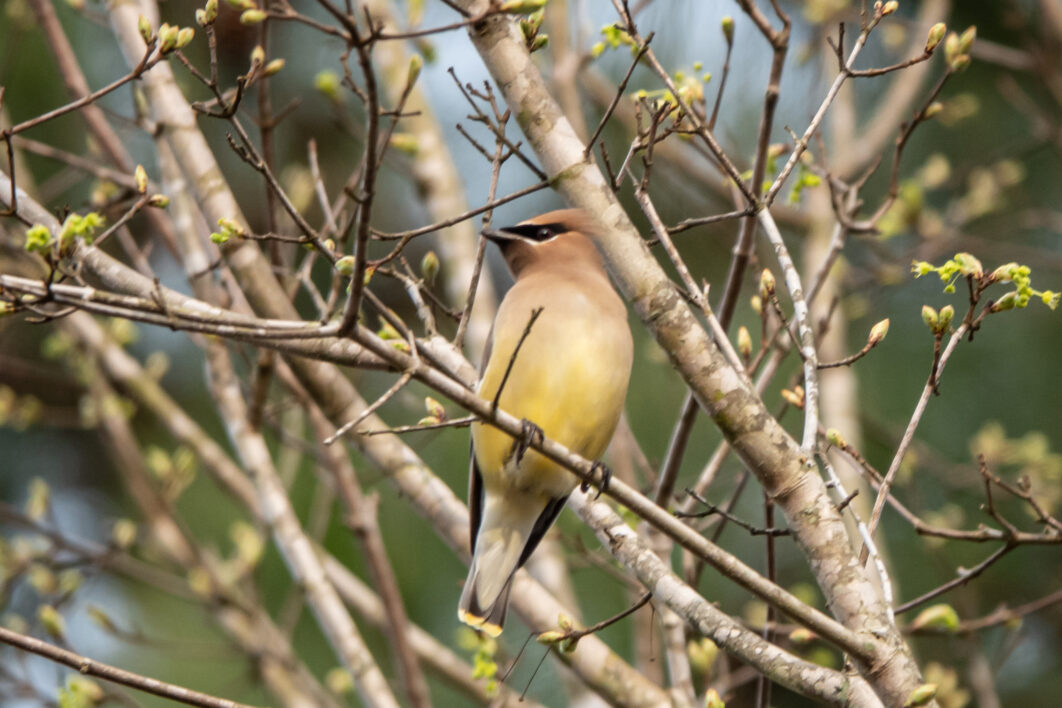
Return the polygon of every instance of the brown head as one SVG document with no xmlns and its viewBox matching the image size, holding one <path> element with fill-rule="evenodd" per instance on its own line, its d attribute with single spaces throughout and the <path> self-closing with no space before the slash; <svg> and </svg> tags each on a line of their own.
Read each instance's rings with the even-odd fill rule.
<svg viewBox="0 0 1062 708">
<path fill-rule="evenodd" d="M 484 236 L 497 243 L 514 277 L 519 279 L 521 274 L 547 264 L 554 266 L 570 266 L 577 269 L 593 268 L 604 272 L 604 264 L 589 235 L 600 232 L 600 227 L 587 213 L 579 209 L 555 210 L 527 220 L 515 226 L 483 231 Z"/>
</svg>

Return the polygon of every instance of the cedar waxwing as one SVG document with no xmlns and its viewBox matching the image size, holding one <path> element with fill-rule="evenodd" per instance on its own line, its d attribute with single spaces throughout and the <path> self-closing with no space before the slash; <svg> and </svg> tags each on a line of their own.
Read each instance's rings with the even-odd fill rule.
<svg viewBox="0 0 1062 708">
<path fill-rule="evenodd" d="M 578 480 L 572 473 L 527 447 L 526 438 L 541 434 L 594 461 L 607 448 L 623 409 L 632 365 L 633 347 L 625 305 L 611 285 L 602 259 L 587 234 L 595 231 L 594 223 L 583 211 L 571 209 L 551 212 L 505 229 L 483 233 L 497 243 L 516 281 L 498 308 L 477 392 L 485 401 L 496 401 L 500 409 L 525 420 L 525 440 L 520 441 L 487 424 L 473 423 L 469 496 L 472 560 L 457 612 L 461 621 L 494 637 L 501 634 L 513 575 L 524 564 L 559 513 Z M 541 312 L 527 329 L 535 311 Z"/>
</svg>

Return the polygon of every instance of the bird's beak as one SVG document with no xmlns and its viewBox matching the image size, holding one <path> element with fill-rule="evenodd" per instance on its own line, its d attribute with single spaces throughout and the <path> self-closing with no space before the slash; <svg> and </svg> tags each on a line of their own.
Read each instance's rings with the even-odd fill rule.
<svg viewBox="0 0 1062 708">
<path fill-rule="evenodd" d="M 485 237 L 495 242 L 500 244 L 518 239 L 520 237 L 503 229 L 493 229 L 489 228 L 481 230 L 481 234 Z"/>
</svg>

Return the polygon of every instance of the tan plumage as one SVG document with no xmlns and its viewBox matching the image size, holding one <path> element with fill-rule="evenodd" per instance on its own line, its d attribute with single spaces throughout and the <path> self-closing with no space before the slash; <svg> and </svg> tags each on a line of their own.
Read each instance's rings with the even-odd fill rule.
<svg viewBox="0 0 1062 708">
<path fill-rule="evenodd" d="M 632 362 L 632 342 L 624 304 L 611 286 L 602 260 L 587 234 L 595 229 L 593 220 L 577 209 L 551 212 L 506 229 L 485 234 L 498 243 L 516 281 L 499 306 L 478 394 L 492 402 L 534 309 L 543 308 L 519 351 L 499 399 L 499 408 L 539 426 L 546 436 L 589 459 L 597 459 L 607 448 L 623 408 Z M 473 559 L 457 613 L 462 621 L 495 637 L 501 632 L 513 574 L 524 563 L 557 516 L 576 483 L 574 475 L 531 449 L 518 461 L 516 440 L 487 424 L 472 425 L 472 459 L 469 494 Z"/>
</svg>

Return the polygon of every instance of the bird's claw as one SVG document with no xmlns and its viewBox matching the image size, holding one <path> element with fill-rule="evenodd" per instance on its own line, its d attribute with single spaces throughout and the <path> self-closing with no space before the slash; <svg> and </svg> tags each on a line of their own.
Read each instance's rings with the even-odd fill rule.
<svg viewBox="0 0 1062 708">
<path fill-rule="evenodd" d="M 515 456 L 515 460 L 518 465 L 527 451 L 537 441 L 540 445 L 544 440 L 544 434 L 541 428 L 529 420 L 525 419 L 521 420 L 522 430 L 522 436 L 516 441 Z"/>
<path fill-rule="evenodd" d="M 597 500 L 603 492 L 607 490 L 612 474 L 610 468 L 601 461 L 595 461 L 592 466 L 590 471 L 591 475 L 600 470 L 602 476 L 602 480 L 594 499 Z M 585 493 L 590 489 L 590 482 L 584 481 L 580 486 L 580 490 Z"/>
</svg>

